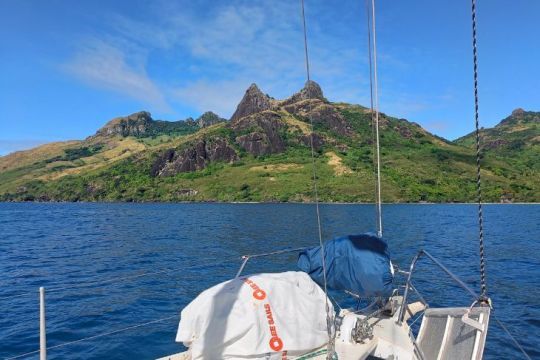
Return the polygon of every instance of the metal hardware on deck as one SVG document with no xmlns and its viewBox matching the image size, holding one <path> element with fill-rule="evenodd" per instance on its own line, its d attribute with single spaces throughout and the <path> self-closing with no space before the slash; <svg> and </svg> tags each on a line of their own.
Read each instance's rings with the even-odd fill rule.
<svg viewBox="0 0 540 360">
<path fill-rule="evenodd" d="M 443 271 L 462 288 L 468 292 L 475 300 L 478 299 L 478 295 L 468 286 L 461 280 L 430 254 L 424 250 L 420 250 L 411 263 L 407 280 L 405 287 L 403 299 L 403 305 L 400 310 L 397 323 L 400 324 L 403 322 L 404 314 L 404 310 L 406 306 L 409 293 L 409 289 L 412 288 L 411 282 L 412 276 L 416 266 L 416 264 L 422 255 L 424 255 L 428 258 Z"/>
<path fill-rule="evenodd" d="M 47 360 L 46 332 L 45 308 L 45 288 L 40 286 L 39 291 L 39 298 L 40 302 L 39 307 L 40 331 L 40 360 Z"/>
<path fill-rule="evenodd" d="M 367 339 L 371 339 L 373 336 L 373 326 L 369 323 L 367 318 L 365 319 L 358 319 L 352 332 L 351 336 L 353 340 L 357 343 L 361 343 L 365 341 Z"/>
<path fill-rule="evenodd" d="M 413 286 L 412 281 L 409 285 L 410 287 L 416 294 L 419 298 L 422 303 L 427 307 L 430 305 L 427 302 L 417 289 Z"/>
<path fill-rule="evenodd" d="M 243 261 L 235 277 L 235 279 L 239 277 L 240 276 L 248 261 L 250 257 L 248 256 L 242 256 Z"/>
<path fill-rule="evenodd" d="M 243 261 L 235 277 L 236 278 L 240 277 L 241 274 L 250 258 L 264 257 L 272 255 L 276 255 L 286 253 L 300 251 L 305 250 L 311 248 L 309 247 L 297 247 L 299 248 L 288 249 L 284 249 L 272 252 L 266 253 L 257 254 L 249 255 L 243 255 L 241 258 Z"/>
</svg>

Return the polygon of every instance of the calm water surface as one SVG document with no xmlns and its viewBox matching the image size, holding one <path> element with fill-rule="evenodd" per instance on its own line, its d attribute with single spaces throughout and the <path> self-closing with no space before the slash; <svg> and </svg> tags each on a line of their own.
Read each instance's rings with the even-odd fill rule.
<svg viewBox="0 0 540 360">
<path fill-rule="evenodd" d="M 242 254 L 260 253 L 282 248 L 317 245 L 314 205 L 289 204 L 67 204 L 0 203 L 0 348 L 0 359 L 38 349 L 38 286 L 47 288 L 47 332 L 48 347 L 176 314 L 202 290 L 234 276 Z M 487 205 L 485 209 L 488 290 L 493 300 L 497 315 L 519 339 L 533 358 L 539 358 L 540 320 L 540 205 Z M 475 205 L 384 205 L 385 237 L 389 243 L 394 261 L 405 268 L 420 248 L 426 249 L 474 288 L 478 289 L 478 274 Z M 183 346 L 174 343 L 178 317 L 163 322 L 50 350 L 49 359 L 150 359 L 181 351 Z M 374 210 L 372 205 L 322 205 L 324 238 L 373 230 Z M 466 306 L 471 300 L 425 260 L 419 265 L 416 284 L 432 306 L 443 305 Z M 520 356 L 493 320 L 488 335 L 486 359 L 514 359 Z M 295 270 L 295 255 L 253 260 L 245 272 Z M 153 275 L 134 277 L 149 272 L 161 272 Z"/>
</svg>

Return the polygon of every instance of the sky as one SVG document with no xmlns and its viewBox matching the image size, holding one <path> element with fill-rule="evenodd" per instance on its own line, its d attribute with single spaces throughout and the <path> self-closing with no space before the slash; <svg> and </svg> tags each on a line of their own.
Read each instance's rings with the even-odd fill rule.
<svg viewBox="0 0 540 360">
<path fill-rule="evenodd" d="M 224 117 L 230 117 L 248 86 L 256 82 L 263 91 L 276 98 L 285 98 L 301 88 L 306 80 L 299 0 L 210 0 L 206 1 L 84 0 L 0 0 L 0 156 L 47 142 L 86 138 L 112 118 L 143 110 L 150 111 L 154 119 L 175 120 L 198 116 L 205 111 L 213 111 Z M 470 0 L 414 0 L 404 1 L 376 0 L 380 111 L 416 122 L 437 135 L 453 139 L 474 130 Z M 540 0 L 477 0 L 478 34 L 480 121 L 483 127 L 494 126 L 518 107 L 540 112 L 540 28 L 538 24 Z M 369 77 L 366 6 L 365 1 L 305 0 L 312 79 L 318 82 L 329 100 L 369 105 Z"/>
</svg>

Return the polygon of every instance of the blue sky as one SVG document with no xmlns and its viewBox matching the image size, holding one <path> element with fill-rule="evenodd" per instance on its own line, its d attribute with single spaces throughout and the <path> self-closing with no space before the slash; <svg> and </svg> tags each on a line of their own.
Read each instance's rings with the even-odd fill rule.
<svg viewBox="0 0 540 360">
<path fill-rule="evenodd" d="M 0 155 L 52 141 L 84 138 L 92 134 L 109 119 L 141 110 L 149 110 L 156 119 L 175 120 L 197 116 L 208 109 L 229 118 L 248 85 L 254 81 L 265 92 L 277 98 L 285 98 L 303 86 L 305 78 L 299 1 L 214 0 L 210 1 L 179 1 L 0 0 Z M 401 1 L 377 0 L 377 15 L 381 112 L 417 122 L 438 135 L 451 139 L 472 131 L 473 125 L 470 0 L 417 0 Z M 493 126 L 517 107 L 540 112 L 540 28 L 538 24 L 540 2 L 531 0 L 478 0 L 480 91 L 480 113 L 482 126 Z M 367 105 L 369 101 L 365 0 L 349 1 L 305 0 L 313 79 L 320 83 L 327 97 L 333 101 L 345 101 Z"/>
</svg>

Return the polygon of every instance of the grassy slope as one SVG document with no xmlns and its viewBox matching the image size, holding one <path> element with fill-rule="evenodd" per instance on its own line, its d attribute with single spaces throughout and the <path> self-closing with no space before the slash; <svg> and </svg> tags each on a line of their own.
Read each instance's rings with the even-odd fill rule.
<svg viewBox="0 0 540 360">
<path fill-rule="evenodd" d="M 97 139 L 51 145 L 46 154 L 38 148 L 18 155 L 16 162 L 11 155 L 0 159 L 0 196 L 7 200 L 172 201 L 312 201 L 311 156 L 307 147 L 290 142 L 286 152 L 256 158 L 239 150 L 242 159 L 234 164 L 214 163 L 202 171 L 180 174 L 170 177 L 151 177 L 150 170 L 153 160 L 162 149 L 181 147 L 200 136 L 230 135 L 230 130 L 223 124 L 217 124 L 194 134 L 180 137 L 162 136 L 151 138 L 108 138 L 101 148 L 94 146 L 103 140 Z M 431 201 L 435 202 L 454 201 L 465 202 L 474 200 L 475 179 L 474 152 L 467 144 L 454 144 L 433 136 L 413 124 L 393 118 L 383 117 L 381 133 L 382 156 L 383 200 L 395 202 Z M 374 177 L 372 161 L 372 130 L 369 124 L 369 115 L 362 107 L 343 104 L 335 104 L 354 127 L 355 135 L 351 137 L 341 137 L 322 127 L 315 129 L 327 139 L 327 145 L 317 155 L 316 161 L 320 198 L 324 201 L 356 201 L 371 202 L 374 198 Z M 521 162 L 489 154 L 484 160 L 484 192 L 486 201 L 499 201 L 502 196 L 510 194 L 515 201 L 540 201 L 540 191 L 533 185 L 539 174 L 538 163 L 528 173 Z M 289 126 L 305 133 L 307 124 L 291 115 L 283 118 Z"/>
<path fill-rule="evenodd" d="M 529 112 L 517 110 L 493 128 L 482 129 L 480 133 L 483 146 L 483 159 L 484 167 L 493 173 L 508 179 L 505 190 L 510 194 L 519 193 L 521 201 L 538 202 L 540 189 L 540 136 L 540 112 Z M 456 144 L 471 149 L 475 148 L 475 134 L 471 133 L 455 141 Z"/>
</svg>

